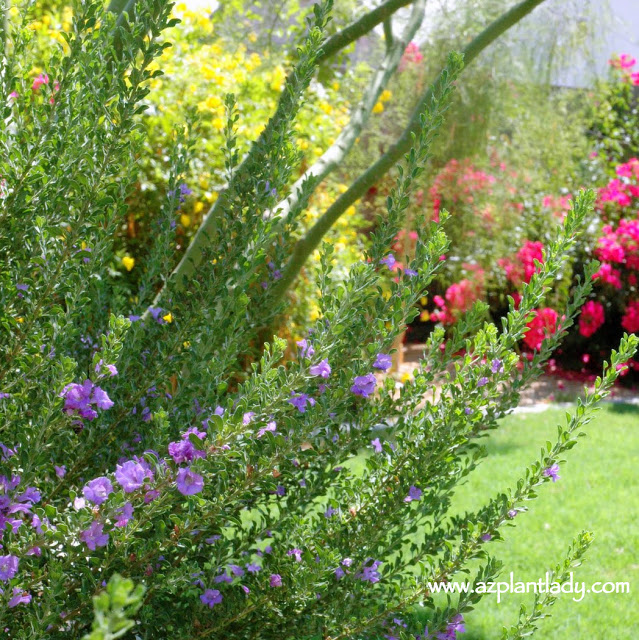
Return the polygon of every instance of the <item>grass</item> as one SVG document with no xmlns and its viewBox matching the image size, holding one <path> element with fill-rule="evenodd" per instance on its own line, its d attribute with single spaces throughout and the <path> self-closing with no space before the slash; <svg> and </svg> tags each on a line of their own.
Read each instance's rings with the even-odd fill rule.
<svg viewBox="0 0 639 640">
<path fill-rule="evenodd" d="M 552 617 L 544 620 L 534 637 L 543 640 L 566 638 L 573 640 L 636 639 L 635 623 L 639 605 L 639 476 L 636 469 L 639 452 L 639 409 L 628 405 L 607 405 L 598 412 L 593 422 L 586 427 L 587 436 L 567 456 L 558 482 L 541 486 L 538 499 L 529 503 L 529 512 L 517 516 L 517 527 L 504 531 L 505 541 L 488 545 L 488 550 L 504 562 L 503 580 L 513 571 L 515 581 L 532 581 L 540 578 L 563 557 L 572 538 L 584 528 L 594 532 L 595 540 L 574 578 L 588 586 L 595 581 L 630 582 L 630 594 L 586 595 L 581 602 L 574 602 L 571 595 L 563 595 L 551 610 Z M 490 455 L 459 492 L 455 504 L 458 509 L 476 509 L 480 500 L 512 485 L 523 468 L 534 459 L 541 445 L 556 436 L 556 423 L 565 420 L 563 411 L 552 409 L 541 413 L 513 415 L 506 419 L 501 428 L 484 441 Z M 459 640 L 498 640 L 503 625 L 515 623 L 522 600 L 529 608 L 533 595 L 505 594 L 497 605 L 496 595 L 486 595 L 475 610 L 467 615 L 467 632 Z"/>
</svg>

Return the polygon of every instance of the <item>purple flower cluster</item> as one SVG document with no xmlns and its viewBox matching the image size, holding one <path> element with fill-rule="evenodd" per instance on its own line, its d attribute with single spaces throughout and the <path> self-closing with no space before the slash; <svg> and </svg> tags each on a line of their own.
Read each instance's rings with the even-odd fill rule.
<svg viewBox="0 0 639 640">
<path fill-rule="evenodd" d="M 40 518 L 31 511 L 34 504 L 40 501 L 41 497 L 40 492 L 33 487 L 28 487 L 20 492 L 18 489 L 21 480 L 20 476 L 15 475 L 10 478 L 3 475 L 0 478 L 0 537 L 9 525 L 15 535 L 24 522 L 23 518 L 30 516 L 32 517 L 31 522 L 32 526 L 38 530 L 41 524 Z"/>
<path fill-rule="evenodd" d="M 96 408 L 102 410 L 109 410 L 113 405 L 113 403 L 105 391 L 95 384 L 88 378 L 83 384 L 73 383 L 66 385 L 59 395 L 64 398 L 64 412 L 70 415 L 76 415 L 82 418 L 90 421 L 95 419 L 98 415 Z"/>
<path fill-rule="evenodd" d="M 359 580 L 369 582 L 373 584 L 378 582 L 382 579 L 378 569 L 382 562 L 368 558 L 363 567 L 361 572 L 356 576 Z"/>
<path fill-rule="evenodd" d="M 352 388 L 351 386 L 351 392 L 356 395 L 366 398 L 370 396 L 375 390 L 377 382 L 375 376 L 371 373 L 361 376 L 354 377 Z"/>
</svg>

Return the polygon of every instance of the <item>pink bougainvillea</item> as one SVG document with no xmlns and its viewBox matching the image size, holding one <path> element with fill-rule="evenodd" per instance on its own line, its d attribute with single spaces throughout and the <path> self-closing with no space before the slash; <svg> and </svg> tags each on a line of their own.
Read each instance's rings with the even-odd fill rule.
<svg viewBox="0 0 639 640">
<path fill-rule="evenodd" d="M 632 301 L 627 305 L 623 318 L 622 316 L 621 325 L 627 332 L 635 333 L 639 331 L 639 301 Z"/>
<path fill-rule="evenodd" d="M 507 278 L 515 287 L 519 287 L 523 283 L 529 283 L 532 277 L 539 269 L 534 262 L 543 263 L 543 252 L 544 248 L 541 242 L 526 241 L 522 247 L 517 253 L 515 259 L 503 258 L 498 260 L 498 265 L 504 269 Z"/>
<path fill-rule="evenodd" d="M 534 317 L 527 323 L 528 330 L 523 339 L 524 342 L 530 349 L 537 350 L 541 349 L 542 343 L 547 336 L 554 334 L 557 330 L 558 314 L 553 308 L 542 308 L 533 310 Z"/>
<path fill-rule="evenodd" d="M 592 336 L 603 324 L 605 320 L 605 315 L 603 305 L 597 301 L 591 300 L 586 302 L 582 308 L 579 320 L 579 331 L 581 335 L 587 338 Z"/>
</svg>

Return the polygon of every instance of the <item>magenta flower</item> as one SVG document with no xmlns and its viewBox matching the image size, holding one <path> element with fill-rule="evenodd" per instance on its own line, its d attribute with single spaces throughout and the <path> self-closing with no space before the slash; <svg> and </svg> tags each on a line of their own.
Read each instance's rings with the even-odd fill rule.
<svg viewBox="0 0 639 640">
<path fill-rule="evenodd" d="M 270 577 L 270 586 L 274 588 L 275 587 L 281 587 L 282 585 L 282 579 L 280 575 L 278 574 L 271 574 Z"/>
<path fill-rule="evenodd" d="M 141 464 L 132 460 L 130 460 L 122 464 L 116 466 L 115 476 L 117 481 L 122 487 L 125 493 L 131 493 L 138 489 L 143 485 L 148 472 Z"/>
<path fill-rule="evenodd" d="M 49 84 L 49 78 L 46 73 L 42 73 L 34 78 L 31 89 L 36 94 L 39 90 L 41 86 Z"/>
<path fill-rule="evenodd" d="M 216 605 L 222 603 L 223 597 L 220 591 L 215 589 L 207 589 L 200 597 L 201 601 L 210 608 L 212 608 Z"/>
<path fill-rule="evenodd" d="M 184 495 L 193 495 L 202 491 L 204 484 L 204 480 L 202 476 L 193 472 L 188 468 L 181 468 L 178 472 L 176 482 L 178 491 Z"/>
<path fill-rule="evenodd" d="M 96 505 L 100 505 L 104 503 L 110 494 L 114 491 L 112 483 L 105 477 L 99 477 L 89 482 L 83 489 L 83 494 L 85 498 Z"/>
<path fill-rule="evenodd" d="M 6 555 L 4 556 L 0 556 L 0 580 L 5 582 L 11 580 L 16 574 L 18 570 L 19 562 L 18 556 L 10 555 Z"/>
<path fill-rule="evenodd" d="M 13 608 L 20 604 L 27 604 L 31 602 L 32 596 L 28 592 L 16 587 L 13 590 L 13 594 L 11 598 L 8 603 L 8 608 Z"/>
<path fill-rule="evenodd" d="M 378 353 L 375 361 L 373 365 L 374 368 L 382 370 L 388 370 L 392 365 L 392 361 L 391 356 L 383 353 Z"/>
<path fill-rule="evenodd" d="M 309 370 L 310 374 L 314 376 L 319 376 L 325 379 L 329 377 L 331 373 L 331 368 L 326 358 L 319 363 L 310 367 Z"/>
<path fill-rule="evenodd" d="M 555 463 L 543 471 L 543 475 L 551 478 L 554 483 L 560 478 L 559 473 L 558 473 L 560 469 L 559 464 Z"/>
<path fill-rule="evenodd" d="M 81 532 L 79 536 L 80 540 L 86 543 L 88 548 L 93 551 L 98 547 L 103 547 L 108 544 L 109 536 L 107 533 L 103 533 L 103 524 L 97 521 L 93 521 L 89 528 Z"/>
<path fill-rule="evenodd" d="M 417 501 L 421 499 L 423 493 L 422 490 L 415 486 L 411 486 L 409 489 L 408 495 L 404 498 L 404 502 L 408 503 L 413 501 Z"/>
<path fill-rule="evenodd" d="M 357 395 L 367 398 L 374 392 L 377 382 L 375 376 L 372 374 L 365 374 L 367 375 L 355 377 L 351 388 L 351 392 Z"/>
</svg>

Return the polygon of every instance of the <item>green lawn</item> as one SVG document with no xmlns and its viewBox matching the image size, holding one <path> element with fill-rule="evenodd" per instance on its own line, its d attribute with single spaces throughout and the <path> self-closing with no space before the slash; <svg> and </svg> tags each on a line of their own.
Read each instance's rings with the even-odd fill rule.
<svg viewBox="0 0 639 640">
<path fill-rule="evenodd" d="M 639 454 L 639 409 L 628 405 L 608 405 L 597 413 L 595 420 L 586 427 L 587 436 L 567 456 L 567 463 L 561 467 L 561 479 L 554 484 L 548 483 L 541 487 L 538 499 L 529 503 L 529 512 L 517 516 L 517 527 L 505 531 L 506 541 L 488 545 L 488 550 L 504 562 L 504 575 L 514 572 L 515 580 L 536 581 L 563 556 L 570 541 L 582 528 L 595 532 L 595 540 L 574 580 L 589 583 L 600 581 L 626 581 L 630 583 L 630 594 L 588 595 L 579 603 L 573 602 L 570 595 L 564 595 L 551 610 L 552 617 L 543 621 L 535 638 L 581 640 L 636 639 L 639 622 L 639 476 L 637 469 Z M 460 491 L 456 504 L 461 510 L 478 508 L 476 496 L 487 496 L 509 486 L 526 464 L 533 460 L 546 439 L 554 440 L 557 422 L 564 419 L 564 412 L 553 409 L 541 413 L 510 416 L 486 441 L 490 454 L 468 483 Z M 533 599 L 530 595 L 506 594 L 498 606 L 495 595 L 486 595 L 476 610 L 467 616 L 468 633 L 460 637 L 466 640 L 493 640 L 499 638 L 502 626 L 512 624 L 517 618 L 521 597 L 528 603 Z"/>
</svg>

